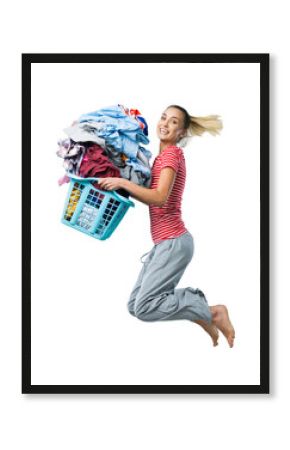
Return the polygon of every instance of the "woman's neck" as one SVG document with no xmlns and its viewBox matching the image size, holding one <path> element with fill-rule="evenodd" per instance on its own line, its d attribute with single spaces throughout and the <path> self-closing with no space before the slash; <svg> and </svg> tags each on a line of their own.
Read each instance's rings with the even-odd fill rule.
<svg viewBox="0 0 290 450">
<path fill-rule="evenodd" d="M 160 142 L 159 149 L 159 154 L 162 153 L 163 150 L 167 148 L 167 147 L 172 145 L 176 145 L 176 143 L 172 143 Z"/>
</svg>

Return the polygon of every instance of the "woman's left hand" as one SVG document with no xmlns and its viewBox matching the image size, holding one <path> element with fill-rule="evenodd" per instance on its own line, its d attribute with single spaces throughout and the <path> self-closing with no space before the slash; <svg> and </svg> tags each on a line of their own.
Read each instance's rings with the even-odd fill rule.
<svg viewBox="0 0 290 450">
<path fill-rule="evenodd" d="M 102 189 L 110 191 L 116 190 L 120 189 L 124 187 L 124 179 L 122 178 L 108 177 L 106 178 L 98 178 L 98 183 L 101 187 Z"/>
</svg>

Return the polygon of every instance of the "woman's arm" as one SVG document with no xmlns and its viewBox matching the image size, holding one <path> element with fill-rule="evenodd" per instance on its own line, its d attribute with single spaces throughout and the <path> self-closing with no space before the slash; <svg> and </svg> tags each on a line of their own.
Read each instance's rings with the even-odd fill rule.
<svg viewBox="0 0 290 450">
<path fill-rule="evenodd" d="M 140 186 L 128 180 L 121 178 L 99 178 L 98 184 L 105 190 L 111 190 L 124 189 L 131 194 L 132 197 L 148 205 L 153 205 L 161 207 L 165 204 L 170 194 L 176 177 L 176 172 L 171 167 L 166 167 L 161 170 L 157 188 L 152 189 Z"/>
</svg>

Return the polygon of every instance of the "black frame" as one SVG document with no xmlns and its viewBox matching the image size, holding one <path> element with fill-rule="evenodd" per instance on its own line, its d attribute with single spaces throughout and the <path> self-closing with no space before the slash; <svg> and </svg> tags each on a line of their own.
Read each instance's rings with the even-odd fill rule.
<svg viewBox="0 0 290 450">
<path fill-rule="evenodd" d="M 22 154 L 26 156 L 22 160 L 22 393 L 62 393 L 133 394 L 229 394 L 233 393 L 248 394 L 269 393 L 269 67 L 270 53 L 245 53 L 203 54 L 181 53 L 176 54 L 118 53 L 99 54 L 22 54 Z M 164 63 L 168 62 L 175 63 L 181 62 L 194 63 L 260 63 L 260 68 L 260 385 L 125 385 L 31 385 L 31 63 L 104 63 Z"/>
</svg>

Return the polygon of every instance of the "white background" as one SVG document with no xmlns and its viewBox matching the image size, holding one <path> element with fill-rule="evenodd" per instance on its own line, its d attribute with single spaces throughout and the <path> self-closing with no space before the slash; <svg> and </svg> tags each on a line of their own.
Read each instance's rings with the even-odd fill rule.
<svg viewBox="0 0 290 450">
<path fill-rule="evenodd" d="M 259 132 L 260 80 L 259 64 L 242 63 L 184 64 L 36 64 L 32 65 L 32 384 L 227 384 L 259 384 L 260 294 L 260 238 L 259 234 L 260 184 Z M 149 232 L 148 207 L 137 202 L 134 210 L 130 210 L 112 237 L 106 241 L 97 241 L 63 226 L 60 221 L 68 186 L 58 187 L 57 178 L 63 174 L 62 160 L 56 157 L 56 141 L 62 130 L 83 113 L 119 102 L 126 106 L 139 108 L 148 122 L 150 143 L 148 147 L 154 154 L 151 162 L 160 149 L 156 133 L 156 124 L 167 105 L 174 103 L 183 105 L 194 115 L 220 114 L 224 127 L 220 137 L 205 136 L 193 139 L 184 149 L 187 165 L 187 182 L 183 205 L 183 218 L 195 241 L 195 256 L 179 285 L 198 287 L 204 291 L 210 305 L 224 303 L 228 305 L 237 336 L 236 348 L 231 352 L 224 338 L 220 337 L 220 347 L 213 349 L 209 337 L 198 327 L 187 321 L 150 324 L 134 320 L 127 312 L 126 304 L 141 267 L 139 258 L 153 246 Z M 247 115 L 247 133 L 242 134 L 239 127 Z M 154 72 L 154 86 L 147 82 Z M 54 89 L 42 89 L 48 82 Z M 214 362 L 217 370 L 210 370 Z"/>
<path fill-rule="evenodd" d="M 3 171 L 5 185 L 11 187 L 14 208 L 9 210 L 13 219 L 7 223 L 5 212 L 1 221 L 1 248 L 3 256 L 1 310 L 1 411 L 2 415 L 1 448 L 50 449 L 141 448 L 156 447 L 172 449 L 177 447 L 190 448 L 194 446 L 243 449 L 247 446 L 270 449 L 277 444 L 277 436 L 283 442 L 288 442 L 287 426 L 288 422 L 289 374 L 287 329 L 289 313 L 288 253 L 289 205 L 288 103 L 283 100 L 289 98 L 288 16 L 286 12 L 286 2 L 264 2 L 262 15 L 260 5 L 248 1 L 238 4 L 224 1 L 199 4 L 184 2 L 174 3 L 162 2 L 151 10 L 148 6 L 136 7 L 136 2 L 123 2 L 114 6 L 110 4 L 96 7 L 92 2 L 58 2 L 56 6 L 29 2 L 8 5 L 2 15 L 1 40 L 2 45 L 1 78 L 1 94 L 2 154 L 7 163 Z M 21 231 L 20 189 L 21 135 L 21 52 L 166 52 L 227 53 L 260 52 L 271 53 L 271 315 L 271 395 L 190 395 L 182 396 L 102 395 L 21 395 L 21 262 L 20 255 Z M 232 351 L 224 347 L 209 350 L 208 341 L 198 330 L 178 326 L 174 331 L 175 336 L 183 332 L 192 338 L 192 353 L 187 357 L 195 358 L 196 342 L 199 348 L 208 349 L 207 358 L 212 358 L 211 372 L 216 372 L 225 355 L 236 365 L 235 352 L 240 352 L 241 340 Z M 202 230 L 197 229 L 197 216 L 193 230 L 196 238 L 196 253 L 190 269 L 194 278 L 192 283 L 204 287 L 201 277 L 209 263 L 209 256 L 216 258 L 211 245 L 207 247 Z M 220 147 L 224 134 L 219 139 L 201 138 L 198 146 L 215 143 L 207 151 L 213 156 Z M 247 115 L 238 127 L 240 136 L 249 136 Z M 160 330 L 149 324 L 149 330 L 159 338 Z M 236 320 L 238 302 L 230 305 Z M 124 303 L 120 301 L 120 313 L 125 317 Z M 196 367 L 203 366 L 204 358 L 196 360 Z M 137 249 L 133 261 L 135 270 L 139 253 Z M 47 81 L 42 89 L 54 91 Z M 202 163 L 194 152 L 194 162 Z M 124 13 L 127 4 L 131 16 Z M 60 122 L 61 126 L 66 126 L 65 117 Z M 195 206 L 201 196 L 195 195 Z M 136 321 L 135 330 L 143 324 Z M 169 328 L 165 322 L 162 330 Z M 139 214 L 136 209 L 131 217 Z M 227 296 L 228 305 L 233 301 Z M 210 293 L 210 302 L 215 301 Z M 142 205 L 139 209 L 143 217 Z"/>
</svg>

